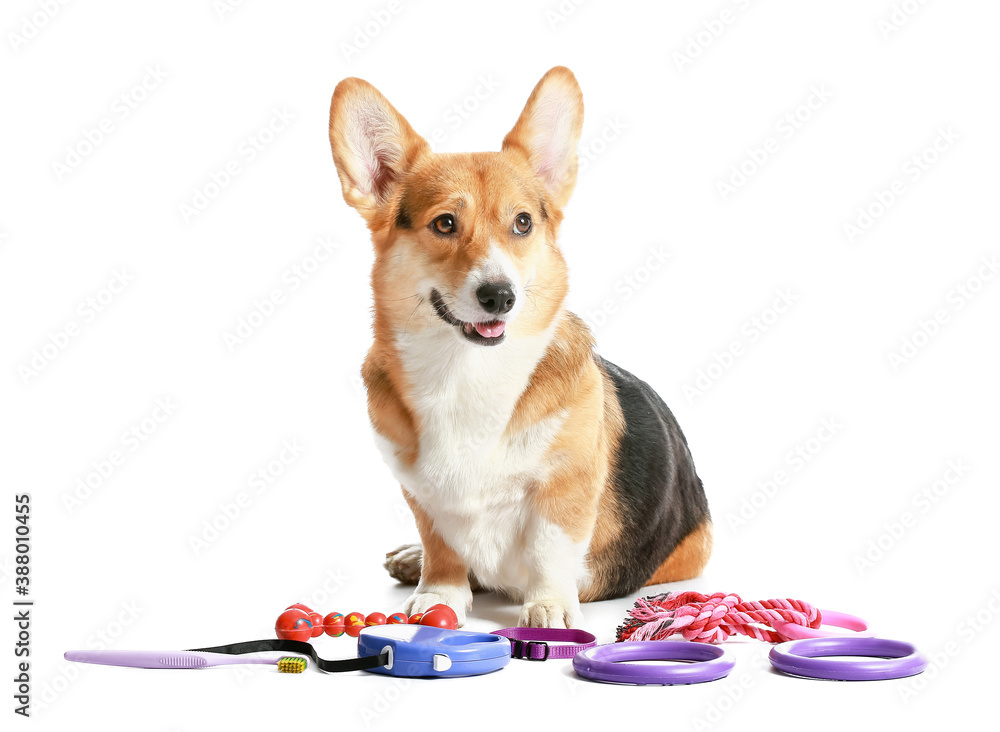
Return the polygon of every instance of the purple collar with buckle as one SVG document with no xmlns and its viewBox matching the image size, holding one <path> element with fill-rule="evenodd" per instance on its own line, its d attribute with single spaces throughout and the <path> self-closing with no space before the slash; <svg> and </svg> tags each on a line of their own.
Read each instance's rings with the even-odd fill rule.
<svg viewBox="0 0 1000 732">
<path fill-rule="evenodd" d="M 511 642 L 511 658 L 535 661 L 543 661 L 551 658 L 566 659 L 575 657 L 577 653 L 596 646 L 596 638 L 592 633 L 575 629 L 511 627 L 492 631 L 492 633 L 508 638 Z M 555 642 L 561 644 L 550 646 L 548 642 Z"/>
</svg>

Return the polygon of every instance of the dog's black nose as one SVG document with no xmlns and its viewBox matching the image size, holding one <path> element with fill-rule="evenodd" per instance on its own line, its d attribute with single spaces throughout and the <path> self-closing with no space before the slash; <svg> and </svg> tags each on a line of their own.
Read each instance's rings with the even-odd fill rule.
<svg viewBox="0 0 1000 732">
<path fill-rule="evenodd" d="M 481 306 L 486 312 L 496 314 L 505 314 L 512 310 L 516 300 L 511 283 L 488 283 L 479 287 L 476 293 Z"/>
</svg>

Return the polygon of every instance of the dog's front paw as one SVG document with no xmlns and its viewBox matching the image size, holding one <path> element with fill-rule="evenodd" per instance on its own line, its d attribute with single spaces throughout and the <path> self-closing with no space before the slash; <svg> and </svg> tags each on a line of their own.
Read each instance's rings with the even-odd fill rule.
<svg viewBox="0 0 1000 732">
<path fill-rule="evenodd" d="M 555 628 L 572 628 L 579 611 L 578 607 L 570 607 L 559 601 L 544 600 L 536 602 L 528 602 L 523 605 L 518 623 L 522 627 Z"/>
<path fill-rule="evenodd" d="M 439 604 L 447 605 L 453 609 L 457 617 L 459 628 L 465 624 L 466 612 L 472 603 L 472 592 L 468 586 L 462 587 L 455 586 L 435 585 L 437 586 L 419 587 L 404 604 L 404 612 L 408 615 L 423 613 L 434 605 Z"/>
</svg>

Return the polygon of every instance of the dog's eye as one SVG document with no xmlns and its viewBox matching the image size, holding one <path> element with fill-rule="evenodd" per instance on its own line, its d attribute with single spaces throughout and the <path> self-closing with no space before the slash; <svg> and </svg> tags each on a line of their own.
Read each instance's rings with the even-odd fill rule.
<svg viewBox="0 0 1000 732">
<path fill-rule="evenodd" d="M 523 213 L 518 214 L 515 220 L 513 228 L 513 233 L 520 235 L 525 235 L 531 231 L 532 225 L 532 221 L 530 215 L 522 212 Z"/>
<path fill-rule="evenodd" d="M 455 229 L 455 220 L 453 216 L 449 214 L 444 214 L 433 220 L 430 227 L 438 234 L 447 235 L 454 233 Z"/>
</svg>

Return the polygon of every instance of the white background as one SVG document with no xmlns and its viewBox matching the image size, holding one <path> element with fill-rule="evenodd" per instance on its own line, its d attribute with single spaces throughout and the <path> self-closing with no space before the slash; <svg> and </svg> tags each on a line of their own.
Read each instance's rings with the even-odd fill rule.
<svg viewBox="0 0 1000 732">
<path fill-rule="evenodd" d="M 221 729 L 243 726 L 511 729 L 545 720 L 566 727 L 721 729 L 780 722 L 821 730 L 881 723 L 935 730 L 985 704 L 994 693 L 1000 602 L 996 536 L 999 278 L 984 263 L 997 256 L 999 8 L 988 2 L 841 2 L 579 3 L 364 2 L 221 3 L 15 2 L 2 10 L 0 269 L 3 502 L 3 602 L 14 599 L 13 496 L 32 494 L 32 679 L 37 729 Z M 671 588 L 737 592 L 747 599 L 793 597 L 866 617 L 881 635 L 913 641 L 936 660 L 923 678 L 900 682 L 834 684 L 782 677 L 766 670 L 764 643 L 730 643 L 740 662 L 728 681 L 691 687 L 624 688 L 581 682 L 565 662 L 517 663 L 496 675 L 465 680 L 393 682 L 370 674 L 285 676 L 260 668 L 164 673 L 68 664 L 61 654 L 72 647 L 175 649 L 268 637 L 279 610 L 299 600 L 325 611 L 397 611 L 408 594 L 380 569 L 384 552 L 417 536 L 400 495 L 370 438 L 358 371 L 370 338 L 369 246 L 362 220 L 342 199 L 326 134 L 330 93 L 341 78 L 355 74 L 373 82 L 440 151 L 496 150 L 540 75 L 558 63 L 576 72 L 586 100 L 582 170 L 560 239 L 571 268 L 570 307 L 594 322 L 601 353 L 650 382 L 671 405 L 688 437 L 716 519 L 717 551 L 703 578 Z M 635 597 L 584 607 L 585 627 L 607 642 Z M 485 631 L 517 622 L 517 606 L 481 595 L 468 627 Z M 283 299 L 245 341 L 230 349 L 225 339 L 276 289 Z M 251 159 L 243 151 L 278 110 L 294 118 Z M 5 621 L 3 679 L 14 677 L 14 623 Z M 323 638 L 317 646 L 325 657 L 352 656 L 352 640 Z M 211 177 L 233 160 L 241 170 L 219 191 Z M 861 207 L 874 215 L 860 236 L 847 235 Z M 197 215 L 184 217 L 197 189 L 213 196 Z M 313 260 L 318 237 L 333 243 L 333 256 Z M 4 716 L 13 714 L 13 683 L 3 682 Z M 280 477 L 252 484 L 251 475 L 271 465 Z M 725 196 L 736 166 L 750 173 Z M 780 292 L 793 304 L 770 310 Z"/>
</svg>

